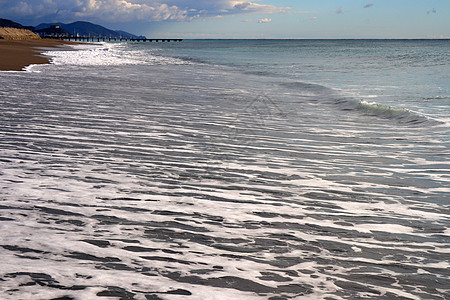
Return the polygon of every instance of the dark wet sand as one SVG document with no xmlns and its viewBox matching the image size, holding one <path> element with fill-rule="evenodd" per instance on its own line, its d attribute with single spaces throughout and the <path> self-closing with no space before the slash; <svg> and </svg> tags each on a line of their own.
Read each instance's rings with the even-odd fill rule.
<svg viewBox="0 0 450 300">
<path fill-rule="evenodd" d="M 47 39 L 42 39 L 40 40 L 0 40 L 0 71 L 21 71 L 25 67 L 31 64 L 44 64 L 49 63 L 49 59 L 41 54 L 43 48 L 54 48 L 74 43 L 66 41 Z"/>
</svg>

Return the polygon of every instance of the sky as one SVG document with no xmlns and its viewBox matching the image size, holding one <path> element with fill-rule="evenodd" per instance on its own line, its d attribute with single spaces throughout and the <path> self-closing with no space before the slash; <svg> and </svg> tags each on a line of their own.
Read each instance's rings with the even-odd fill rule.
<svg viewBox="0 0 450 300">
<path fill-rule="evenodd" d="M 87 21 L 102 25 L 111 29 L 122 30 L 152 38 L 289 38 L 295 39 L 324 38 L 450 38 L 450 0 L 250 0 L 193 0 L 189 1 L 177 0 L 0 0 L 0 18 L 10 19 L 25 25 L 37 25 L 41 23 Z"/>
</svg>

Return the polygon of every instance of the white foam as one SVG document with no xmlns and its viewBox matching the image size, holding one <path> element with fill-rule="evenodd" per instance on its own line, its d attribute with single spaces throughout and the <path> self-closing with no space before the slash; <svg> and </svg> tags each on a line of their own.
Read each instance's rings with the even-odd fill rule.
<svg viewBox="0 0 450 300">
<path fill-rule="evenodd" d="M 71 50 L 52 50 L 44 52 L 43 54 L 50 57 L 50 60 L 53 65 L 64 66 L 111 66 L 134 65 L 161 65 L 184 64 L 190 64 L 190 63 L 179 59 L 167 57 L 157 56 L 152 53 L 151 48 L 142 47 L 135 49 L 130 49 L 126 43 L 110 43 L 104 42 L 102 43 L 95 43 L 70 45 Z M 41 72 L 43 65 L 31 65 L 23 69 L 29 72 Z"/>
<path fill-rule="evenodd" d="M 80 44 L 71 46 L 75 51 L 48 51 L 43 54 L 51 57 L 52 63 L 56 65 L 66 65 L 89 66 L 112 65 L 133 65 L 140 64 L 140 61 L 132 57 L 126 57 L 122 56 L 119 48 L 120 44 L 115 44 L 101 43 L 99 44 Z"/>
<path fill-rule="evenodd" d="M 348 298 L 348 293 L 335 282 L 348 281 L 347 275 L 357 274 L 396 277 L 403 274 L 397 265 L 430 270 L 442 277 L 448 265 L 434 258 L 449 253 L 441 234 L 449 235 L 441 205 L 427 199 L 444 200 L 448 182 L 444 143 L 439 142 L 440 135 L 425 136 L 414 130 L 392 128 L 389 122 L 361 124 L 346 116 L 345 121 L 319 113 L 304 103 L 305 117 L 286 124 L 255 109 L 241 114 L 234 107 L 238 102 L 225 103 L 233 97 L 248 98 L 253 90 L 239 84 L 222 87 L 228 81 L 198 67 L 119 67 L 129 64 L 164 64 L 164 59 L 152 54 L 153 45 L 96 44 L 75 46 L 79 51 L 55 51 L 54 64 L 37 68 L 45 72 L 55 68 L 55 77 L 29 74 L 11 75 L 1 95 L 7 109 L 0 116 L 5 122 L 0 153 L 0 184 L 2 212 L 0 253 L 6 262 L 1 274 L 21 272 L 44 273 L 55 279 L 66 290 L 31 284 L 29 275 L 8 275 L 2 285 L 10 299 L 72 297 L 76 299 L 93 299 L 108 286 L 116 286 L 138 294 L 135 299 L 144 299 L 144 294 L 154 291 L 164 299 L 182 299 L 183 295 L 167 295 L 166 291 L 182 288 L 191 291 L 190 299 L 204 299 L 211 295 L 218 299 L 263 299 L 261 295 L 231 287 L 215 287 L 216 283 L 241 278 L 267 287 L 267 298 L 275 295 L 278 285 L 311 285 L 311 293 L 303 297 L 286 292 L 286 296 L 301 299 Z M 419 286 L 416 291 L 402 292 L 402 282 L 386 286 L 369 279 L 368 288 L 411 298 L 414 293 L 426 293 L 426 287 Z M 74 85 L 62 87 L 52 85 L 38 97 L 33 94 L 52 79 L 64 78 Z M 100 77 L 93 89 L 81 90 L 86 74 Z M 68 290 L 72 285 L 87 285 L 86 289 L 79 291 Z M 117 79 L 125 80 L 118 90 L 113 87 Z M 114 258 L 117 263 L 96 260 L 95 258 Z M 22 83 L 28 77 L 31 87 L 27 90 Z M 88 241 L 97 240 L 108 246 L 102 247 Z M 133 80 L 127 82 L 128 71 L 133 71 Z M 364 278 L 355 280 L 355 284 L 366 284 Z M 142 247 L 143 251 L 133 251 L 129 246 Z M 354 297 L 365 297 L 357 289 Z M 83 259 L 80 254 L 91 256 L 95 259 Z M 110 69 L 121 72 L 101 72 Z"/>
</svg>

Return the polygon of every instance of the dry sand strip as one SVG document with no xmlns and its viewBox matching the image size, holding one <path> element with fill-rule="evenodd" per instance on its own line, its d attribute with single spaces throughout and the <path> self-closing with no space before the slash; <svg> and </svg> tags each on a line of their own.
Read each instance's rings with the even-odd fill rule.
<svg viewBox="0 0 450 300">
<path fill-rule="evenodd" d="M 44 64 L 49 63 L 49 59 L 40 53 L 44 51 L 43 48 L 56 48 L 63 45 L 73 44 L 73 42 L 58 40 L 47 39 L 29 40 L 6 40 L 0 39 L 0 71 L 21 71 L 25 67 L 32 64 Z"/>
</svg>

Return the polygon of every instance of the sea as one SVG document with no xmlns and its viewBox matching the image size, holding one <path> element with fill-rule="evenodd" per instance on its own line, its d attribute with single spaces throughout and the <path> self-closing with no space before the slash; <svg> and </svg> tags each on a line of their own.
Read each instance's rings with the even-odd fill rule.
<svg viewBox="0 0 450 300">
<path fill-rule="evenodd" d="M 185 40 L 181 42 L 112 42 L 72 45 L 59 49 L 42 49 L 52 64 L 30 66 L 20 72 L 0 72 L 0 299 L 145 299 L 273 299 L 450 299 L 450 40 Z"/>
</svg>

